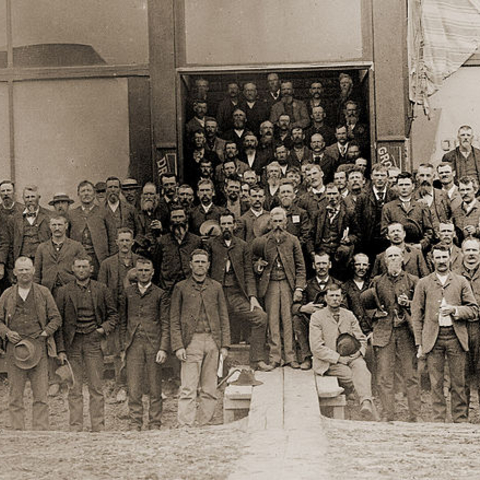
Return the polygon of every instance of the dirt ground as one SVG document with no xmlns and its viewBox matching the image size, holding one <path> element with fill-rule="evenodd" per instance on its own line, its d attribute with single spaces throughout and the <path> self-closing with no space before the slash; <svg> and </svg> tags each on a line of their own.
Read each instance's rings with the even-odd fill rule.
<svg viewBox="0 0 480 480">
<path fill-rule="evenodd" d="M 242 422 L 227 426 L 222 425 L 222 399 L 219 398 L 214 419 L 214 425 L 200 428 L 178 428 L 176 422 L 176 382 L 166 382 L 164 390 L 167 396 L 164 402 L 163 424 L 161 431 L 128 432 L 127 403 L 117 404 L 111 391 L 114 383 L 107 379 L 106 386 L 107 399 L 106 408 L 106 433 L 68 433 L 68 405 L 66 392 L 50 399 L 50 419 L 52 432 L 13 432 L 5 429 L 8 424 L 8 390 L 6 380 L 0 383 L 0 473 L 0 479 L 13 480 L 47 479 L 52 480 L 101 480 L 105 479 L 186 480 L 213 480 L 226 478 L 231 470 L 231 466 L 240 455 L 246 436 Z M 27 409 L 27 427 L 31 421 L 31 392 L 27 385 L 26 405 Z M 85 404 L 85 426 L 89 425 L 88 408 Z"/>
</svg>

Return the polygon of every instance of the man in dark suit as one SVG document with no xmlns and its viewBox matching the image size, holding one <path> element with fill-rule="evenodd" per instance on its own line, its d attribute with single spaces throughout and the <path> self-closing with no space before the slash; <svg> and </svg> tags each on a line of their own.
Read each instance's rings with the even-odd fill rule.
<svg viewBox="0 0 480 480">
<path fill-rule="evenodd" d="M 83 245 L 88 255 L 92 258 L 94 270 L 92 277 L 96 279 L 101 262 L 116 251 L 116 226 L 106 214 L 104 208 L 94 204 L 95 197 L 94 186 L 89 180 L 83 180 L 78 186 L 77 191 L 81 204 L 80 206 L 70 211 L 69 215 L 71 228 L 70 237 Z"/>
<path fill-rule="evenodd" d="M 421 408 L 420 389 L 417 369 L 415 344 L 411 328 L 410 307 L 418 277 L 411 275 L 403 270 L 402 259 L 402 250 L 396 246 L 390 246 L 385 252 L 386 272 L 374 278 L 372 285 L 372 294 L 375 300 L 372 308 L 378 309 L 372 319 L 373 327 L 373 345 L 375 349 L 377 381 L 385 421 L 393 421 L 395 416 L 395 404 L 394 383 L 395 375 L 398 370 L 395 363 L 399 361 L 403 378 L 405 382 L 409 409 L 410 421 L 415 422 L 419 420 Z"/>
<path fill-rule="evenodd" d="M 117 244 L 118 250 L 117 254 L 111 256 L 104 260 L 101 265 L 98 277 L 98 281 L 105 284 L 109 289 L 117 309 L 119 311 L 120 301 L 125 291 L 125 280 L 129 271 L 134 267 L 138 255 L 132 252 L 132 248 L 134 241 L 133 231 L 126 227 L 120 227 L 117 232 Z M 117 402 L 122 402 L 126 400 L 126 384 L 124 379 L 121 374 L 122 366 L 120 338 L 119 328 L 110 334 L 107 338 L 105 353 L 113 356 L 113 361 L 115 370 L 116 398 Z"/>
<path fill-rule="evenodd" d="M 160 237 L 154 248 L 152 257 L 154 265 L 158 272 L 154 277 L 154 283 L 158 284 L 162 289 L 170 293 L 176 283 L 187 278 L 190 274 L 190 267 L 189 265 L 191 252 L 202 247 L 202 239 L 198 236 L 190 232 L 188 228 L 188 217 L 185 209 L 182 205 L 172 206 L 170 214 L 170 232 L 166 233 Z"/>
<path fill-rule="evenodd" d="M 312 365 L 311 359 L 312 355 L 309 344 L 309 325 L 311 315 L 321 308 L 325 308 L 325 296 L 327 291 L 327 287 L 337 281 L 328 274 L 332 265 L 328 254 L 322 252 L 314 255 L 313 266 L 315 272 L 315 276 L 307 282 L 302 299 L 292 304 L 293 326 L 295 337 L 299 348 L 297 353 L 298 360 L 291 363 L 292 368 L 300 368 L 304 370 L 310 369 Z"/>
<path fill-rule="evenodd" d="M 419 166 L 416 174 L 416 178 L 418 186 L 413 195 L 413 199 L 422 201 L 424 203 L 429 207 L 431 213 L 433 230 L 436 232 L 440 223 L 444 223 L 451 220 L 452 214 L 452 209 L 446 192 L 433 187 L 434 172 L 435 170 L 433 165 L 425 163 Z"/>
<path fill-rule="evenodd" d="M 258 135 L 259 133 L 260 124 L 264 121 L 268 119 L 269 115 L 268 109 L 263 102 L 259 101 L 257 89 L 255 83 L 249 82 L 244 84 L 243 89 L 243 93 L 244 99 L 242 103 L 242 107 L 246 114 L 248 129 Z"/>
<path fill-rule="evenodd" d="M 349 162 L 347 155 L 349 143 L 347 127 L 343 124 L 339 124 L 335 129 L 336 142 L 326 147 L 326 153 L 336 161 L 336 166 L 347 163 Z"/>
<path fill-rule="evenodd" d="M 290 365 L 296 360 L 293 347 L 292 304 L 302 299 L 306 281 L 305 265 L 300 243 L 298 239 L 286 231 L 287 220 L 285 211 L 279 207 L 273 209 L 270 214 L 271 231 L 254 240 L 252 247 L 254 270 L 258 277 L 258 293 L 260 298 L 264 298 L 267 313 L 269 318 L 270 344 L 270 365 L 275 368 L 281 365 L 283 351 L 284 365 Z M 281 333 L 281 326 L 283 331 L 283 343 Z"/>
<path fill-rule="evenodd" d="M 458 208 L 462 204 L 462 200 L 458 190 L 458 187 L 455 183 L 455 176 L 456 176 L 453 164 L 449 162 L 442 162 L 436 166 L 438 177 L 442 186 L 442 190 L 447 196 L 452 212 Z"/>
<path fill-rule="evenodd" d="M 128 287 L 122 297 L 120 309 L 120 327 L 121 347 L 125 357 L 128 383 L 128 400 L 130 415 L 130 430 L 141 431 L 143 420 L 143 404 L 142 400 L 144 383 L 141 379 L 145 378 L 149 386 L 149 419 L 148 426 L 150 430 L 160 429 L 161 425 L 162 405 L 162 370 L 161 366 L 166 360 L 170 342 L 170 329 L 168 311 L 168 298 L 164 291 L 152 283 L 154 271 L 152 261 L 138 256 L 135 262 L 135 266 L 137 274 L 137 283 Z"/>
<path fill-rule="evenodd" d="M 9 180 L 3 180 L 0 184 L 0 197 L 1 201 L 0 210 L 0 215 L 10 216 L 24 211 L 25 207 L 24 205 L 20 203 L 15 201 L 15 192 L 14 183 Z"/>
<path fill-rule="evenodd" d="M 181 425 L 193 426 L 195 420 L 198 400 L 198 422 L 202 425 L 209 423 L 213 416 L 217 399 L 217 373 L 219 358 L 227 358 L 230 341 L 230 331 L 227 305 L 221 284 L 207 276 L 210 265 L 208 253 L 204 250 L 197 249 L 192 252 L 190 264 L 192 275 L 187 279 L 175 285 L 170 306 L 170 322 L 171 346 L 177 357 L 181 362 L 181 383 L 178 402 L 178 420 Z"/>
<path fill-rule="evenodd" d="M 112 297 L 106 285 L 92 280 L 93 264 L 90 256 L 81 256 L 74 259 L 72 269 L 75 280 L 57 290 L 57 304 L 64 323 L 58 331 L 56 336 L 59 360 L 62 364 L 68 359 L 73 370 L 74 384 L 69 393 L 70 431 L 83 431 L 83 382 L 85 375 L 88 381 L 90 400 L 90 409 L 91 427 L 93 432 L 103 431 L 105 427 L 105 420 L 103 382 L 104 359 L 101 347 L 101 341 L 116 329 L 118 322 L 118 314 Z"/>
<path fill-rule="evenodd" d="M 245 136 L 244 141 L 244 149 L 238 156 L 239 160 L 246 164 L 250 169 L 254 170 L 257 176 L 257 180 L 261 177 L 264 172 L 264 168 L 273 157 L 268 151 L 257 149 L 258 145 L 257 137 L 252 132 L 248 132 Z"/>
<path fill-rule="evenodd" d="M 23 197 L 25 208 L 21 214 L 17 214 L 4 217 L 5 223 L 0 232 L 0 279 L 5 275 L 6 267 L 10 273 L 15 260 L 21 256 L 29 257 L 33 261 L 39 244 L 49 239 L 51 234 L 49 226 L 49 218 L 50 212 L 39 205 L 40 197 L 37 186 L 28 186 L 24 188 Z"/>
<path fill-rule="evenodd" d="M 335 136 L 334 131 L 331 127 L 327 125 L 325 120 L 326 116 L 325 110 L 322 105 L 312 107 L 311 113 L 312 123 L 311 125 L 305 132 L 306 139 L 308 144 L 310 144 L 311 137 L 315 134 L 321 134 L 326 144 L 329 145 L 333 144 L 336 140 Z"/>
<path fill-rule="evenodd" d="M 329 183 L 333 181 L 335 171 L 337 167 L 337 163 L 335 159 L 326 153 L 324 137 L 320 133 L 316 133 L 311 136 L 309 145 L 312 153 L 310 160 L 310 162 L 316 164 L 320 166 L 324 174 L 324 182 Z"/>
<path fill-rule="evenodd" d="M 432 398 L 433 420 L 439 422 L 446 422 L 446 401 L 444 393 L 444 371 L 445 357 L 448 362 L 451 384 L 451 401 L 452 421 L 457 422 L 468 422 L 465 383 L 466 357 L 468 349 L 468 331 L 466 323 L 470 321 L 478 321 L 478 304 L 467 279 L 449 271 L 450 254 L 447 248 L 436 244 L 431 252 L 436 271 L 418 281 L 412 304 L 412 321 L 418 357 L 426 356 L 431 385 Z"/>
<path fill-rule="evenodd" d="M 312 220 L 316 212 L 316 211 L 325 209 L 327 201 L 325 195 L 324 174 L 320 165 L 315 164 L 307 165 L 306 175 L 309 185 L 307 192 L 298 199 L 297 204 L 299 207 L 307 211 Z"/>
<path fill-rule="evenodd" d="M 446 153 L 442 158 L 442 162 L 449 162 L 453 165 L 457 179 L 458 179 L 464 176 L 472 176 L 477 180 L 477 185 L 480 184 L 480 150 L 472 146 L 473 138 L 473 130 L 469 125 L 464 125 L 459 128 L 457 136 L 459 145 L 454 149 Z"/>
<path fill-rule="evenodd" d="M 271 366 L 267 365 L 265 347 L 266 338 L 267 316 L 257 300 L 257 289 L 252 264 L 251 252 L 246 242 L 234 236 L 236 224 L 234 214 L 225 211 L 220 217 L 221 235 L 212 239 L 209 245 L 211 258 L 211 278 L 219 282 L 223 287 L 228 309 L 231 337 L 232 343 L 239 343 L 242 328 L 246 323 L 251 327 L 250 342 L 250 367 L 266 372 L 272 370 Z"/>
<path fill-rule="evenodd" d="M 300 167 L 302 163 L 312 163 L 313 159 L 313 153 L 308 147 L 305 141 L 305 136 L 304 132 L 302 128 L 297 126 L 292 128 L 291 133 L 293 144 L 293 146 L 288 155 L 287 162 L 292 166 Z"/>
<path fill-rule="evenodd" d="M 73 259 L 78 256 L 86 254 L 84 247 L 78 242 L 67 237 L 68 221 L 63 215 L 57 214 L 52 214 L 49 220 L 49 225 L 51 233 L 51 239 L 41 243 L 37 249 L 35 257 L 35 274 L 34 281 L 45 286 L 54 294 L 62 286 L 75 279 L 72 270 Z"/>
<path fill-rule="evenodd" d="M 116 177 L 109 177 L 106 181 L 106 199 L 104 205 L 106 216 L 111 224 L 115 225 L 117 230 L 122 227 L 129 228 L 133 233 L 135 238 L 140 232 L 141 228 L 136 210 L 127 202 L 120 197 L 121 187 L 121 181 Z M 116 246 L 109 254 L 113 254 L 117 251 Z"/>
<path fill-rule="evenodd" d="M 280 87 L 280 81 L 279 77 L 277 73 L 271 73 L 267 75 L 267 81 L 268 89 L 265 95 L 264 102 L 270 114 L 272 106 L 280 100 L 280 94 L 281 96 Z"/>
<path fill-rule="evenodd" d="M 261 225 L 266 223 L 269 218 L 269 212 L 264 209 L 265 199 L 265 189 L 261 186 L 257 185 L 250 188 L 250 196 L 249 200 L 250 206 L 249 210 L 239 218 L 236 235 L 249 244 L 255 238 L 263 234 L 261 230 Z"/>
<path fill-rule="evenodd" d="M 355 210 L 354 232 L 359 237 L 360 241 L 356 250 L 365 253 L 369 256 L 371 263 L 375 260 L 377 254 L 385 250 L 388 246 L 388 242 L 381 232 L 381 226 L 382 212 L 385 204 L 397 197 L 396 194 L 387 188 L 388 173 L 386 167 L 382 164 L 377 164 L 373 165 L 371 176 L 372 182 L 372 186 L 366 189 L 357 199 Z"/>
<path fill-rule="evenodd" d="M 305 129 L 310 125 L 310 120 L 307 108 L 304 102 L 295 98 L 294 95 L 293 83 L 290 81 L 283 81 L 280 86 L 281 94 L 281 100 L 274 104 L 271 109 L 270 120 L 273 124 L 277 123 L 281 115 L 285 114 L 289 115 L 292 122 L 291 127 L 299 126 Z"/>
<path fill-rule="evenodd" d="M 404 226 L 406 234 L 405 241 L 426 251 L 430 245 L 433 239 L 433 230 L 431 213 L 429 207 L 424 203 L 416 200 L 412 197 L 414 186 L 412 175 L 408 172 L 403 172 L 398 176 L 397 186 L 399 198 L 390 202 L 386 203 L 382 211 L 381 231 L 385 236 L 389 224 L 399 222 Z"/>
<path fill-rule="evenodd" d="M 459 191 L 462 201 L 461 205 L 454 210 L 452 216 L 453 222 L 455 226 L 457 239 L 461 243 L 464 239 L 472 236 L 476 237 L 480 237 L 480 202 L 476 197 L 476 193 L 478 189 L 478 184 L 475 176 L 466 176 L 459 179 Z"/>
<path fill-rule="evenodd" d="M 200 204 L 193 208 L 190 213 L 190 228 L 192 233 L 199 235 L 200 227 L 206 220 L 214 220 L 218 222 L 220 215 L 223 211 L 223 208 L 213 204 L 214 186 L 212 181 L 207 179 L 199 181 L 198 185 L 197 194 L 200 201 Z"/>
<path fill-rule="evenodd" d="M 240 102 L 240 90 L 239 86 L 237 82 L 229 82 L 227 86 L 227 94 L 225 98 L 219 103 L 215 118 L 218 123 L 218 128 L 223 132 L 227 131 L 233 128 L 233 113 L 235 109 L 239 106 Z M 213 115 L 213 112 L 210 114 Z"/>
<path fill-rule="evenodd" d="M 228 142 L 235 142 L 238 150 L 240 153 L 243 149 L 243 144 L 245 136 L 247 132 L 246 124 L 247 120 L 246 118 L 246 114 L 243 108 L 237 107 L 233 113 L 233 128 L 228 130 L 223 133 L 222 138 Z"/>
</svg>

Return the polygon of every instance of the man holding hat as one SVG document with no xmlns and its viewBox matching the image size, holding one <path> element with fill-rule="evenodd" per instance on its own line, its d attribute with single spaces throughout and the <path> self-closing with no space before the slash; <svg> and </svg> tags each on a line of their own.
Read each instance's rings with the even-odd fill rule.
<svg viewBox="0 0 480 480">
<path fill-rule="evenodd" d="M 25 430 L 25 413 L 23 397 L 26 381 L 30 380 L 33 396 L 33 430 L 45 430 L 49 429 L 48 392 L 48 367 L 47 356 L 57 356 L 53 334 L 61 326 L 62 320 L 54 300 L 49 290 L 45 287 L 33 282 L 35 271 L 32 260 L 26 257 L 19 257 L 15 263 L 14 273 L 17 279 L 17 284 L 7 289 L 0 298 L 0 336 L 7 341 L 6 348 L 6 357 L 10 387 L 9 405 L 11 428 L 18 430 Z"/>
</svg>

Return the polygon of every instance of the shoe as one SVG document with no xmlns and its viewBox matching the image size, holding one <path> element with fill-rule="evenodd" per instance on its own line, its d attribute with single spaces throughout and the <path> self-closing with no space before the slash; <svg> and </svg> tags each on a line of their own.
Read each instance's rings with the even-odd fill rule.
<svg viewBox="0 0 480 480">
<path fill-rule="evenodd" d="M 363 418 L 363 420 L 368 421 L 377 421 L 377 416 L 375 407 L 372 400 L 370 399 L 366 399 L 362 402 L 360 412 Z"/>
<path fill-rule="evenodd" d="M 300 369 L 300 365 L 297 361 L 293 361 L 285 365 L 289 365 L 292 369 Z"/>
<path fill-rule="evenodd" d="M 270 366 L 272 370 L 276 368 L 280 367 L 280 363 L 278 362 L 273 362 L 268 365 Z"/>
<path fill-rule="evenodd" d="M 117 393 L 116 398 L 116 402 L 118 403 L 122 403 L 126 401 L 127 399 L 127 393 L 125 389 L 124 388 L 120 388 Z"/>
<path fill-rule="evenodd" d="M 312 363 L 310 359 L 307 359 L 301 363 L 300 366 L 301 370 L 308 370 L 312 368 Z"/>
<path fill-rule="evenodd" d="M 263 361 L 259 361 L 256 366 L 255 369 L 256 370 L 265 372 L 269 372 L 273 370 L 275 368 L 273 365 L 269 365 L 267 364 Z"/>
</svg>

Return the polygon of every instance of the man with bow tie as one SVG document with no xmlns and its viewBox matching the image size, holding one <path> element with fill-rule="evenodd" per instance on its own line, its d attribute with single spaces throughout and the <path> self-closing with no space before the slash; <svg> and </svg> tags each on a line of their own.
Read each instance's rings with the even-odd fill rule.
<svg viewBox="0 0 480 480">
<path fill-rule="evenodd" d="M 23 197 L 25 208 L 23 212 L 15 214 L 9 217 L 4 217 L 6 225 L 2 226 L 0 237 L 0 279 L 4 277 L 7 266 L 13 267 L 14 261 L 21 256 L 29 258 L 33 261 L 38 247 L 42 242 L 49 240 L 51 233 L 49 226 L 49 216 L 50 212 L 39 205 L 40 196 L 37 187 L 32 185 L 24 188 Z"/>
<path fill-rule="evenodd" d="M 209 244 L 211 257 L 211 278 L 219 282 L 223 287 L 227 305 L 232 343 L 238 343 L 245 323 L 251 327 L 250 342 L 250 366 L 254 369 L 265 371 L 274 370 L 271 366 L 266 363 L 265 343 L 266 339 L 267 315 L 257 300 L 257 288 L 253 270 L 251 252 L 246 242 L 234 235 L 236 225 L 234 213 L 227 211 L 220 215 L 221 235 L 213 238 Z"/>
</svg>

